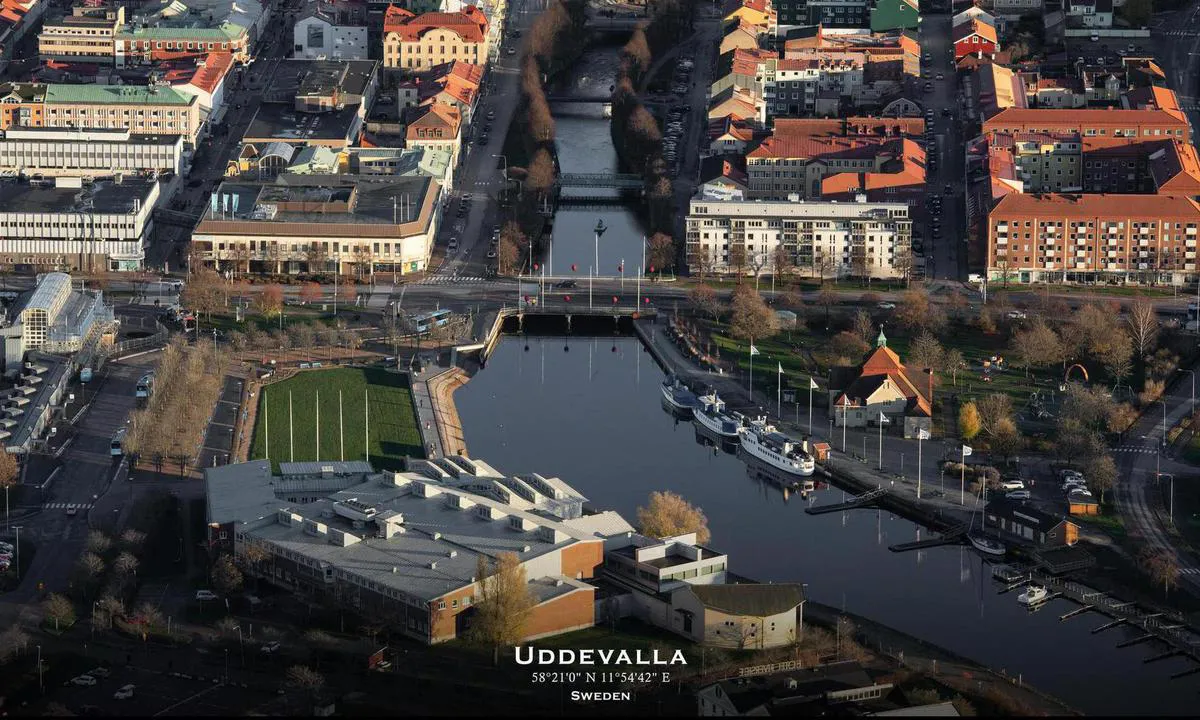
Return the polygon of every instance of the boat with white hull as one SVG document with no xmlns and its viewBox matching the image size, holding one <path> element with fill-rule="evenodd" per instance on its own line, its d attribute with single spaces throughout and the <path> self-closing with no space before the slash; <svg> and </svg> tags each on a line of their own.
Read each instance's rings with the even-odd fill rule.
<svg viewBox="0 0 1200 720">
<path fill-rule="evenodd" d="M 724 401 L 719 398 L 714 390 L 698 398 L 698 405 L 694 412 L 694 419 L 699 424 L 722 438 L 737 439 L 744 424 L 744 418 L 740 413 L 732 412 L 726 412 Z"/>
<path fill-rule="evenodd" d="M 1007 549 L 1003 544 L 978 532 L 973 532 L 967 534 L 967 539 L 975 549 L 984 554 L 998 557 L 1006 555 Z"/>
<path fill-rule="evenodd" d="M 662 394 L 666 402 L 674 409 L 687 412 L 693 411 L 699 403 L 696 395 L 675 376 L 668 376 L 663 382 L 661 388 Z"/>
<path fill-rule="evenodd" d="M 1018 602 L 1023 605 L 1030 606 L 1034 606 L 1046 601 L 1049 596 L 1049 592 L 1045 587 L 1031 584 L 1018 596 Z"/>
<path fill-rule="evenodd" d="M 772 425 L 768 424 L 765 418 L 760 417 L 743 428 L 739 439 L 742 449 L 755 458 L 777 469 L 794 476 L 805 477 L 811 476 L 815 470 L 815 462 L 812 456 L 804 450 L 803 444 L 781 433 Z"/>
</svg>

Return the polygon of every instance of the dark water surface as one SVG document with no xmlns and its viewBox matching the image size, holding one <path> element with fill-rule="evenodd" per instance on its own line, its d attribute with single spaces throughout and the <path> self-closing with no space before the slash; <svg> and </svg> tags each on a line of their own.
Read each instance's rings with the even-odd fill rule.
<svg viewBox="0 0 1200 720">
<path fill-rule="evenodd" d="M 1090 714 L 1193 714 L 1200 706 L 1200 675 L 1171 681 L 1168 676 L 1190 665 L 1177 657 L 1145 666 L 1143 659 L 1162 651 L 1155 642 L 1117 650 L 1115 644 L 1134 635 L 1129 629 L 1090 633 L 1108 619 L 1090 612 L 1062 622 L 1058 617 L 1077 606 L 1057 599 L 1032 615 L 1017 603 L 1015 593 L 1000 596 L 980 557 L 965 548 L 945 547 L 897 555 L 886 545 L 917 538 L 917 525 L 874 509 L 814 516 L 803 513 L 806 502 L 831 503 L 842 500 L 840 489 L 820 489 L 807 500 L 750 478 L 741 460 L 698 444 L 691 422 L 677 422 L 661 408 L 659 385 L 664 375 L 635 338 L 529 338 L 504 338 L 484 369 L 455 394 L 470 453 L 506 473 L 534 472 L 558 476 L 582 492 L 597 508 L 618 510 L 632 523 L 651 490 L 676 490 L 707 513 L 714 548 L 729 554 L 731 571 L 764 581 L 806 582 L 811 599 L 855 612 L 1014 675 Z"/>
</svg>

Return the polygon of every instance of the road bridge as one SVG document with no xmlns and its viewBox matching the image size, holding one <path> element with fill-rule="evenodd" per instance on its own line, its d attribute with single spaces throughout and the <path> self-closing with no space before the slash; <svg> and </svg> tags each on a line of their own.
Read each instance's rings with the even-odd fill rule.
<svg viewBox="0 0 1200 720">
<path fill-rule="evenodd" d="M 644 181 L 639 175 L 633 174 L 611 173 L 565 173 L 558 176 L 557 184 L 561 188 L 604 188 L 628 190 L 641 190 L 644 186 Z"/>
</svg>

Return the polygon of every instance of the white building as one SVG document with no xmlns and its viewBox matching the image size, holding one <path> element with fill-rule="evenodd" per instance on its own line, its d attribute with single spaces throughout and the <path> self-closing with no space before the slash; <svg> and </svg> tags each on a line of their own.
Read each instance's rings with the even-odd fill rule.
<svg viewBox="0 0 1200 720">
<path fill-rule="evenodd" d="M 331 4 L 319 4 L 310 8 L 294 25 L 294 49 L 293 58 L 315 60 L 364 60 L 369 58 L 367 27 L 350 16 L 346 11 Z"/>
<path fill-rule="evenodd" d="M 182 173 L 184 140 L 183 135 L 147 135 L 133 134 L 127 129 L 100 129 L 78 130 L 54 128 L 14 128 L 3 132 L 0 142 L 0 172 L 31 175 L 109 178 L 115 173 L 134 175 L 145 171 Z"/>
<path fill-rule="evenodd" d="M 869 202 L 860 194 L 854 202 L 801 201 L 798 195 L 791 195 L 788 201 L 753 201 L 692 199 L 687 220 L 687 262 L 692 271 L 753 273 L 771 268 L 776 248 L 783 246 L 799 275 L 811 277 L 869 276 L 873 278 L 901 278 L 906 276 L 911 260 L 911 218 L 907 203 Z"/>
<path fill-rule="evenodd" d="M 0 336 L 4 344 L 4 361 L 6 371 L 19 365 L 28 351 L 37 350 L 54 353 L 71 353 L 79 351 L 98 333 L 113 322 L 113 311 L 104 304 L 102 292 L 98 290 L 74 290 L 70 276 L 64 273 L 53 272 L 41 276 L 35 289 L 17 301 L 12 312 L 12 322 L 0 328 Z"/>
<path fill-rule="evenodd" d="M 128 179 L 83 184 L 76 179 L 59 178 L 57 187 L 46 187 L 39 183 L 0 183 L 0 267 L 28 272 L 39 269 L 83 269 L 89 271 L 129 271 L 142 269 L 148 235 L 152 228 L 152 211 L 161 190 L 156 180 Z"/>
</svg>

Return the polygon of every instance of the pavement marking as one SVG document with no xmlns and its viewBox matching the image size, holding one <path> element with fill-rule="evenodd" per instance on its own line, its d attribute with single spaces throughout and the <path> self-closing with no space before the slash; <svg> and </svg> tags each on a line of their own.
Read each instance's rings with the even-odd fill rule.
<svg viewBox="0 0 1200 720">
<path fill-rule="evenodd" d="M 465 284 L 470 283 L 477 283 L 486 282 L 485 278 L 476 276 L 440 275 L 434 275 L 421 280 L 416 284 L 423 285 Z"/>
<path fill-rule="evenodd" d="M 1180 571 L 1181 574 L 1191 575 L 1196 574 L 1200 574 L 1200 568 L 1192 567 L 1188 568 L 1181 568 Z"/>
<path fill-rule="evenodd" d="M 1126 446 L 1122 447 L 1113 448 L 1113 452 L 1129 452 L 1136 453 L 1153 454 L 1157 452 L 1157 448 L 1151 447 L 1143 447 Z"/>
<path fill-rule="evenodd" d="M 95 505 L 90 503 L 44 503 L 42 506 L 43 509 L 75 509 L 82 510 L 91 509 Z"/>
</svg>

